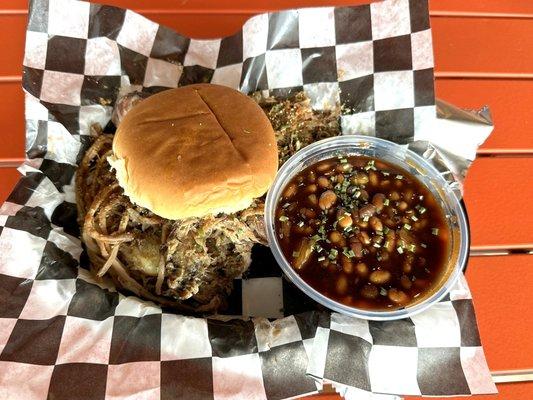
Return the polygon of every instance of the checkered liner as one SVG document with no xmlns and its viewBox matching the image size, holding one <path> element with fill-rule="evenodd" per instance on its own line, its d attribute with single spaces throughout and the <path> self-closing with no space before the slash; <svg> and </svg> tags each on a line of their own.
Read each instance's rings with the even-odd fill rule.
<svg viewBox="0 0 533 400">
<path fill-rule="evenodd" d="M 328 313 L 284 280 L 268 248 L 254 248 L 252 265 L 245 279 L 236 280 L 227 316 L 205 319 L 180 316 L 132 296 L 116 292 L 111 282 L 93 280 L 79 240 L 73 181 L 77 163 L 87 147 L 90 124 L 107 125 L 118 94 L 133 90 L 155 91 L 196 82 L 215 82 L 250 92 L 263 89 L 278 97 L 304 89 L 317 109 L 339 101 L 346 105 L 341 120 L 344 133 L 365 133 L 408 144 L 427 121 L 435 118 L 432 49 L 426 0 L 391 0 L 366 6 L 293 10 L 252 17 L 235 36 L 204 41 L 186 38 L 131 11 L 71 0 L 32 0 L 30 6 L 25 56 L 23 85 L 26 92 L 27 162 L 19 169 L 24 175 L 0 211 L 0 398 L 19 399 L 91 399 L 140 397 L 149 399 L 202 398 L 283 398 L 316 392 L 324 380 L 333 382 L 347 395 L 373 397 L 370 392 L 433 395 L 484 393 L 494 391 L 481 347 L 469 292 L 463 280 L 447 300 L 418 317 L 392 323 L 366 322 Z"/>
</svg>

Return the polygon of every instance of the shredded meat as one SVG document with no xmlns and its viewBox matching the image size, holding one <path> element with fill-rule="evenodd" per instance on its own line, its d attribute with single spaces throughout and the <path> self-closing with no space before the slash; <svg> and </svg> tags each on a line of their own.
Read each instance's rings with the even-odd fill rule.
<svg viewBox="0 0 533 400">
<path fill-rule="evenodd" d="M 267 244 L 263 219 L 264 209 L 263 199 L 258 199 L 248 208 L 238 213 L 228 215 L 224 214 L 181 220 L 168 220 L 130 202 L 119 185 L 106 159 L 112 154 L 112 135 L 93 130 L 95 140 L 82 159 L 76 175 L 76 191 L 79 223 L 82 227 L 82 239 L 86 246 L 93 271 L 97 276 L 109 275 L 119 287 L 134 293 L 138 296 L 184 312 L 199 313 L 214 312 L 224 307 L 226 300 L 232 289 L 233 280 L 245 273 L 251 261 L 251 251 L 254 244 Z M 255 97 L 267 114 L 276 132 L 281 163 L 302 147 L 318 139 L 339 135 L 338 111 L 312 111 L 307 98 L 301 93 L 292 99 L 279 102 L 271 98 Z"/>
</svg>

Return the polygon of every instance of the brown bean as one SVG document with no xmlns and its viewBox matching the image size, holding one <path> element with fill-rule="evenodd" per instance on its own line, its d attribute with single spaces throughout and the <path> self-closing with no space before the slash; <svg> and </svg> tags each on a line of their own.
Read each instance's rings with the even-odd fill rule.
<svg viewBox="0 0 533 400">
<path fill-rule="evenodd" d="M 368 299 L 373 299 L 377 298 L 378 294 L 378 288 L 372 284 L 368 284 L 368 285 L 363 286 L 360 291 L 361 296 Z"/>
<path fill-rule="evenodd" d="M 355 258 L 359 258 L 358 259 L 363 257 L 363 247 L 361 242 L 357 239 L 356 240 L 356 241 L 351 242 L 350 247 L 354 254 L 355 254 Z"/>
<path fill-rule="evenodd" d="M 380 193 L 377 193 L 373 196 L 372 200 L 372 204 L 376 207 L 376 211 L 379 213 L 381 212 L 384 206 L 384 201 L 386 198 L 384 194 Z"/>
<path fill-rule="evenodd" d="M 401 188 L 403 185 L 403 181 L 401 180 L 396 179 L 394 182 L 395 187 L 397 188 Z"/>
<path fill-rule="evenodd" d="M 388 290 L 388 298 L 393 302 L 399 304 L 406 304 L 409 300 L 409 296 L 404 292 L 400 290 L 393 288 L 392 288 Z"/>
<path fill-rule="evenodd" d="M 367 191 L 363 189 L 363 190 L 360 191 L 360 194 L 359 199 L 360 199 L 366 202 L 367 200 L 368 202 L 369 196 L 369 195 Z"/>
<path fill-rule="evenodd" d="M 369 220 L 369 224 L 372 229 L 377 232 L 379 232 L 383 231 L 383 225 L 380 219 L 374 216 L 372 216 Z"/>
<path fill-rule="evenodd" d="M 318 199 L 316 195 L 317 194 L 310 194 L 308 197 L 309 203 L 313 206 L 317 206 L 318 204 Z"/>
<path fill-rule="evenodd" d="M 362 231 L 358 234 L 358 238 L 363 244 L 368 245 L 371 243 L 371 239 L 367 233 L 368 232 Z"/>
<path fill-rule="evenodd" d="M 336 203 L 337 199 L 337 197 L 335 193 L 331 190 L 327 190 L 320 195 L 319 202 L 319 207 L 323 210 L 329 209 Z"/>
<path fill-rule="evenodd" d="M 371 282 L 377 285 L 381 285 L 388 282 L 390 280 L 392 276 L 390 272 L 386 270 L 376 270 L 371 273 L 369 277 L 370 282 Z"/>
<path fill-rule="evenodd" d="M 380 187 L 383 188 L 387 188 L 389 187 L 391 182 L 389 181 L 391 180 L 383 180 L 382 182 L 381 180 Z"/>
<path fill-rule="evenodd" d="M 338 225 L 343 229 L 352 226 L 353 222 L 351 215 L 349 213 L 345 213 L 339 217 L 338 220 Z"/>
<path fill-rule="evenodd" d="M 389 260 L 389 252 L 385 251 L 383 252 L 381 252 L 380 255 L 382 261 L 386 261 Z"/>
<path fill-rule="evenodd" d="M 353 267 L 354 269 L 353 263 L 349 258 L 344 255 L 342 255 L 341 258 L 341 264 L 345 273 L 350 274 L 353 272 Z"/>
<path fill-rule="evenodd" d="M 324 172 L 331 169 L 332 168 L 334 164 L 333 161 L 324 161 L 319 163 L 318 163 L 315 168 L 318 172 Z"/>
<path fill-rule="evenodd" d="M 348 286 L 348 281 L 345 275 L 341 275 L 337 280 L 336 285 L 336 290 L 338 294 L 345 294 L 347 290 Z"/>
<path fill-rule="evenodd" d="M 307 180 L 310 183 L 314 183 L 316 180 L 316 173 L 312 170 L 308 173 Z"/>
<path fill-rule="evenodd" d="M 400 196 L 398 192 L 396 191 L 392 191 L 394 192 L 391 192 L 389 196 L 391 200 L 396 201 L 400 199 Z"/>
<path fill-rule="evenodd" d="M 355 269 L 358 275 L 364 278 L 366 278 L 367 277 L 369 273 L 369 269 L 367 265 L 365 263 L 361 262 L 360 262 L 356 265 Z"/>
<path fill-rule="evenodd" d="M 331 184 L 329 179 L 328 178 L 324 176 L 321 176 L 317 178 L 317 182 L 320 187 L 323 188 L 329 188 Z"/>
<path fill-rule="evenodd" d="M 412 284 L 412 282 L 410 278 L 406 275 L 402 275 L 400 279 L 400 283 L 403 288 L 408 290 L 409 289 L 411 288 Z"/>
<path fill-rule="evenodd" d="M 292 183 L 285 188 L 283 195 L 284 198 L 289 198 L 293 197 L 296 193 L 297 192 L 297 188 L 296 184 Z"/>
<path fill-rule="evenodd" d="M 297 248 L 297 254 L 293 261 L 294 268 L 298 270 L 303 268 L 308 261 L 313 251 L 312 241 L 307 238 L 302 239 L 302 240 Z"/>
<path fill-rule="evenodd" d="M 367 204 L 359 210 L 359 216 L 361 219 L 365 218 L 369 218 L 375 214 L 376 212 L 376 207 L 372 204 Z"/>
<path fill-rule="evenodd" d="M 338 176 L 337 174 L 336 180 L 337 182 L 342 184 L 343 183 L 345 178 L 344 175 L 340 174 Z"/>
<path fill-rule="evenodd" d="M 374 171 L 370 171 L 369 174 L 369 183 L 373 186 L 375 187 L 376 186 L 379 184 L 379 179 L 378 174 Z"/>
<path fill-rule="evenodd" d="M 415 222 L 413 225 L 414 230 L 418 231 L 422 230 L 427 227 L 428 223 L 428 220 L 426 219 L 420 219 L 420 220 Z"/>
<path fill-rule="evenodd" d="M 357 224 L 359 227 L 364 229 L 368 228 L 369 224 L 368 225 L 368 221 L 359 220 Z"/>
</svg>

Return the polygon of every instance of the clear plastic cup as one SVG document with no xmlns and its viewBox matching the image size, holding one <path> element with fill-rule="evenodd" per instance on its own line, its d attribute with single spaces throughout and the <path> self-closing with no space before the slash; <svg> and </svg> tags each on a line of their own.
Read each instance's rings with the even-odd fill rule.
<svg viewBox="0 0 533 400">
<path fill-rule="evenodd" d="M 348 315 L 371 320 L 393 320 L 409 317 L 426 309 L 440 300 L 449 292 L 458 279 L 467 261 L 468 254 L 469 234 L 466 217 L 459 199 L 446 181 L 435 168 L 420 156 L 404 147 L 389 141 L 367 136 L 347 135 L 322 140 L 306 147 L 294 154 L 280 169 L 267 195 L 265 207 L 265 222 L 268 242 L 275 258 L 287 277 L 300 289 L 314 300 L 332 310 Z M 429 188 L 444 211 L 450 232 L 448 263 L 440 277 L 426 293 L 404 308 L 392 310 L 368 310 L 351 307 L 335 301 L 325 296 L 306 283 L 295 271 L 282 253 L 275 230 L 275 213 L 279 198 L 285 186 L 298 172 L 315 163 L 339 155 L 357 155 L 371 157 L 388 162 L 404 169 L 417 178 Z"/>
</svg>

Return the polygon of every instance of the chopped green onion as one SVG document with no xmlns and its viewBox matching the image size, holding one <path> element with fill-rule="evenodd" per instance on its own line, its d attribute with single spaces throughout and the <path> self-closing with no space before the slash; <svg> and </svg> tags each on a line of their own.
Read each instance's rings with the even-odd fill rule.
<svg viewBox="0 0 533 400">
<path fill-rule="evenodd" d="M 346 164 L 348 162 L 346 158 L 341 158 L 340 161 L 341 164 Z"/>
<path fill-rule="evenodd" d="M 316 259 L 320 262 L 325 260 L 325 257 L 323 256 L 321 256 Z"/>
<path fill-rule="evenodd" d="M 385 176 L 389 176 L 391 174 L 389 172 L 385 171 L 384 171 L 381 173 Z"/>
<path fill-rule="evenodd" d="M 409 251 L 411 252 L 415 252 L 416 248 L 417 247 L 413 244 L 412 243 L 409 247 Z"/>
<path fill-rule="evenodd" d="M 279 217 L 279 221 L 284 222 L 289 220 L 289 218 L 287 216 L 283 215 Z"/>
<path fill-rule="evenodd" d="M 383 204 L 386 206 L 388 206 L 390 204 L 390 200 L 389 199 L 385 199 Z"/>
<path fill-rule="evenodd" d="M 366 216 L 362 218 L 363 222 L 368 222 L 369 220 L 369 216 Z"/>
<path fill-rule="evenodd" d="M 386 234 L 391 230 L 386 226 L 383 227 L 383 232 Z"/>
<path fill-rule="evenodd" d="M 329 244 L 332 242 L 328 239 L 326 239 L 325 242 Z"/>
<path fill-rule="evenodd" d="M 414 215 L 413 216 L 412 214 L 411 219 L 416 222 L 417 220 L 418 222 L 418 218 Z"/>
<path fill-rule="evenodd" d="M 299 256 L 299 252 L 297 251 L 293 251 L 292 254 L 293 257 L 298 257 Z"/>
<path fill-rule="evenodd" d="M 382 287 L 380 289 L 380 295 L 385 296 L 387 295 L 387 290 Z"/>
<path fill-rule="evenodd" d="M 320 241 L 321 239 L 321 237 L 320 236 L 315 234 L 315 235 L 312 236 L 311 239 L 316 242 Z"/>
<path fill-rule="evenodd" d="M 425 243 L 421 243 L 421 247 L 426 248 L 427 248 L 427 245 Z"/>
<path fill-rule="evenodd" d="M 337 219 L 333 224 L 333 228 L 336 229 L 338 223 Z"/>
<path fill-rule="evenodd" d="M 299 221 L 297 224 L 298 227 L 302 228 L 304 225 L 304 221 Z"/>
<path fill-rule="evenodd" d="M 325 234 L 325 230 L 324 226 L 320 226 L 318 230 L 318 234 L 319 232 L 322 236 L 323 235 Z"/>
<path fill-rule="evenodd" d="M 328 257 L 331 260 L 335 260 L 338 255 L 338 251 L 335 249 L 331 249 Z"/>
<path fill-rule="evenodd" d="M 403 227 L 408 230 L 411 230 L 411 225 L 407 224 L 403 224 L 405 225 Z"/>
<path fill-rule="evenodd" d="M 419 210 L 420 214 L 422 214 L 426 212 L 426 208 L 422 207 L 420 207 Z"/>
<path fill-rule="evenodd" d="M 419 197 L 419 200 L 423 200 L 424 198 L 423 194 L 422 196 L 421 194 Z"/>
<path fill-rule="evenodd" d="M 398 175 L 397 174 L 395 178 L 401 180 L 403 179 L 403 176 L 399 174 Z"/>
<path fill-rule="evenodd" d="M 402 247 L 398 247 L 397 250 L 399 254 L 403 254 L 403 252 L 404 252 Z"/>
<path fill-rule="evenodd" d="M 381 247 L 379 243 L 375 243 L 372 245 L 376 248 L 380 248 Z"/>
<path fill-rule="evenodd" d="M 290 203 L 286 203 L 282 205 L 282 209 L 283 207 L 284 209 L 290 206 Z"/>
<path fill-rule="evenodd" d="M 437 228 L 432 228 L 432 234 L 434 235 L 438 235 L 439 233 L 439 229 Z"/>
</svg>

